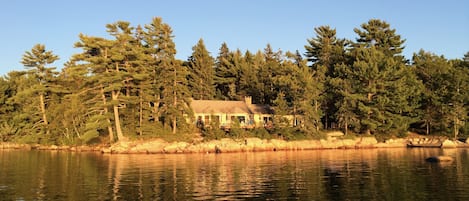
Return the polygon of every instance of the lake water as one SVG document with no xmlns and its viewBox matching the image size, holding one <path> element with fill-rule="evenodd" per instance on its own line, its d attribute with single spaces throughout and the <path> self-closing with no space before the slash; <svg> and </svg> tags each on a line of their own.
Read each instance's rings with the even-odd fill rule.
<svg viewBox="0 0 469 201">
<path fill-rule="evenodd" d="M 287 151 L 244 153 L 159 155 L 112 155 L 96 153 L 83 153 L 43 151 L 0 150 L 0 200 L 84 200 L 88 201 L 101 200 L 286 200 L 463 200 L 469 200 L 469 153 L 467 149 L 412 149 L 398 148 L 392 149 Z M 436 155 L 448 155 L 454 158 L 454 162 L 436 163 L 427 163 L 424 158 Z"/>
</svg>

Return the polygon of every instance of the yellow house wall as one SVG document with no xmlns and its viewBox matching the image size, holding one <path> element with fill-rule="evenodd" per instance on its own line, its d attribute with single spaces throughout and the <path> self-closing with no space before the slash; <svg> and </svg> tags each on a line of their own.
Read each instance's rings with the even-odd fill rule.
<svg viewBox="0 0 469 201">
<path fill-rule="evenodd" d="M 195 119 L 196 122 L 200 116 L 204 122 L 204 124 L 208 124 L 212 121 L 212 117 L 217 116 L 219 116 L 220 124 L 220 126 L 229 126 L 233 123 L 231 120 L 232 117 L 236 117 L 243 116 L 245 120 L 244 125 L 241 126 L 243 126 L 248 124 L 250 120 L 250 115 L 246 113 L 232 113 L 228 114 L 224 113 L 209 113 L 211 114 L 205 113 L 194 113 Z M 253 123 L 254 122 L 257 127 L 258 125 L 258 123 L 254 117 Z M 209 122 L 205 122 L 207 115 L 209 119 Z"/>
</svg>

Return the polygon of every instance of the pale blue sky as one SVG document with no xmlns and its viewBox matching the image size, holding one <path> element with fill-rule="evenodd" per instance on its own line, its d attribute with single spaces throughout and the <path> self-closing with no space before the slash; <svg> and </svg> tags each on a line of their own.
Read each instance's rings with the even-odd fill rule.
<svg viewBox="0 0 469 201">
<path fill-rule="evenodd" d="M 173 28 L 177 52 L 177 58 L 185 60 L 191 53 L 191 49 L 202 37 L 208 49 L 215 58 L 222 43 L 226 42 L 231 50 L 237 49 L 255 51 L 262 49 L 269 43 L 275 50 L 290 51 L 298 50 L 303 53 L 306 40 L 315 36 L 313 28 L 323 25 L 329 25 L 337 29 L 338 36 L 354 40 L 357 36 L 352 30 L 374 17 L 386 21 L 406 40 L 404 54 L 410 60 L 413 53 L 421 49 L 450 58 L 462 58 L 465 53 L 469 51 L 469 0 L 397 0 L 325 1 L 303 0 L 161 0 L 146 1 L 142 0 L 123 1 L 117 0 L 84 0 L 76 1 L 54 0 L 15 0 L 0 2 L 0 24 L 2 28 L 0 32 L 0 76 L 10 71 L 25 69 L 20 62 L 22 55 L 36 44 L 45 44 L 47 49 L 51 50 L 62 58 L 54 65 L 60 68 L 73 54 L 80 51 L 72 46 L 77 41 L 79 33 L 95 36 L 107 37 L 105 25 L 119 20 L 128 21 L 133 25 L 150 23 L 153 16 L 159 16 Z"/>
</svg>

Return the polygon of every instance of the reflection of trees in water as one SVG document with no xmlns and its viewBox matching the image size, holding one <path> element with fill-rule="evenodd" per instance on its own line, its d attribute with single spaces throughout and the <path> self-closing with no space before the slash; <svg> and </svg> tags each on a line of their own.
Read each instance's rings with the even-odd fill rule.
<svg viewBox="0 0 469 201">
<path fill-rule="evenodd" d="M 340 174 L 338 170 L 333 169 L 329 168 L 325 168 L 324 171 L 324 181 L 325 179 L 324 185 L 326 193 L 327 196 L 329 200 L 345 200 L 346 195 L 342 192 L 345 187 L 344 188 L 342 179 Z"/>
<path fill-rule="evenodd" d="M 65 200 L 221 200 L 241 199 L 246 200 L 263 200 L 276 198 L 306 200 L 433 200 L 438 199 L 461 200 L 461 192 L 469 188 L 469 169 L 465 168 L 469 162 L 469 154 L 467 150 L 457 148 L 453 151 L 406 149 L 384 150 L 330 150 L 275 152 L 220 154 L 153 155 L 110 155 L 56 152 L 34 152 L 27 154 L 16 154 L 6 159 L 12 167 L 7 168 L 6 163 L 0 164 L 0 188 L 5 180 L 16 194 L 24 195 L 25 201 L 52 197 Z M 441 154 L 455 156 L 455 161 L 451 164 L 433 164 L 423 161 L 426 156 Z M 12 194 L 4 193 L 6 188 L 1 187 L 0 192 L 1 197 L 8 200 L 20 199 Z M 7 175 L 12 168 L 29 173 L 26 175 Z M 39 194 L 31 195 L 31 189 Z"/>
</svg>

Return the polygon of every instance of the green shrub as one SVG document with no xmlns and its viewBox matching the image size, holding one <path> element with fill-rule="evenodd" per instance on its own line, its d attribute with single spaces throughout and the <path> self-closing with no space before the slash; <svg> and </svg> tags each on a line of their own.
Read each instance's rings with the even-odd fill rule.
<svg viewBox="0 0 469 201">
<path fill-rule="evenodd" d="M 226 137 L 226 132 L 223 130 L 219 128 L 213 128 L 209 127 L 201 130 L 203 138 L 207 141 L 212 140 L 218 140 L 222 138 Z"/>
</svg>

